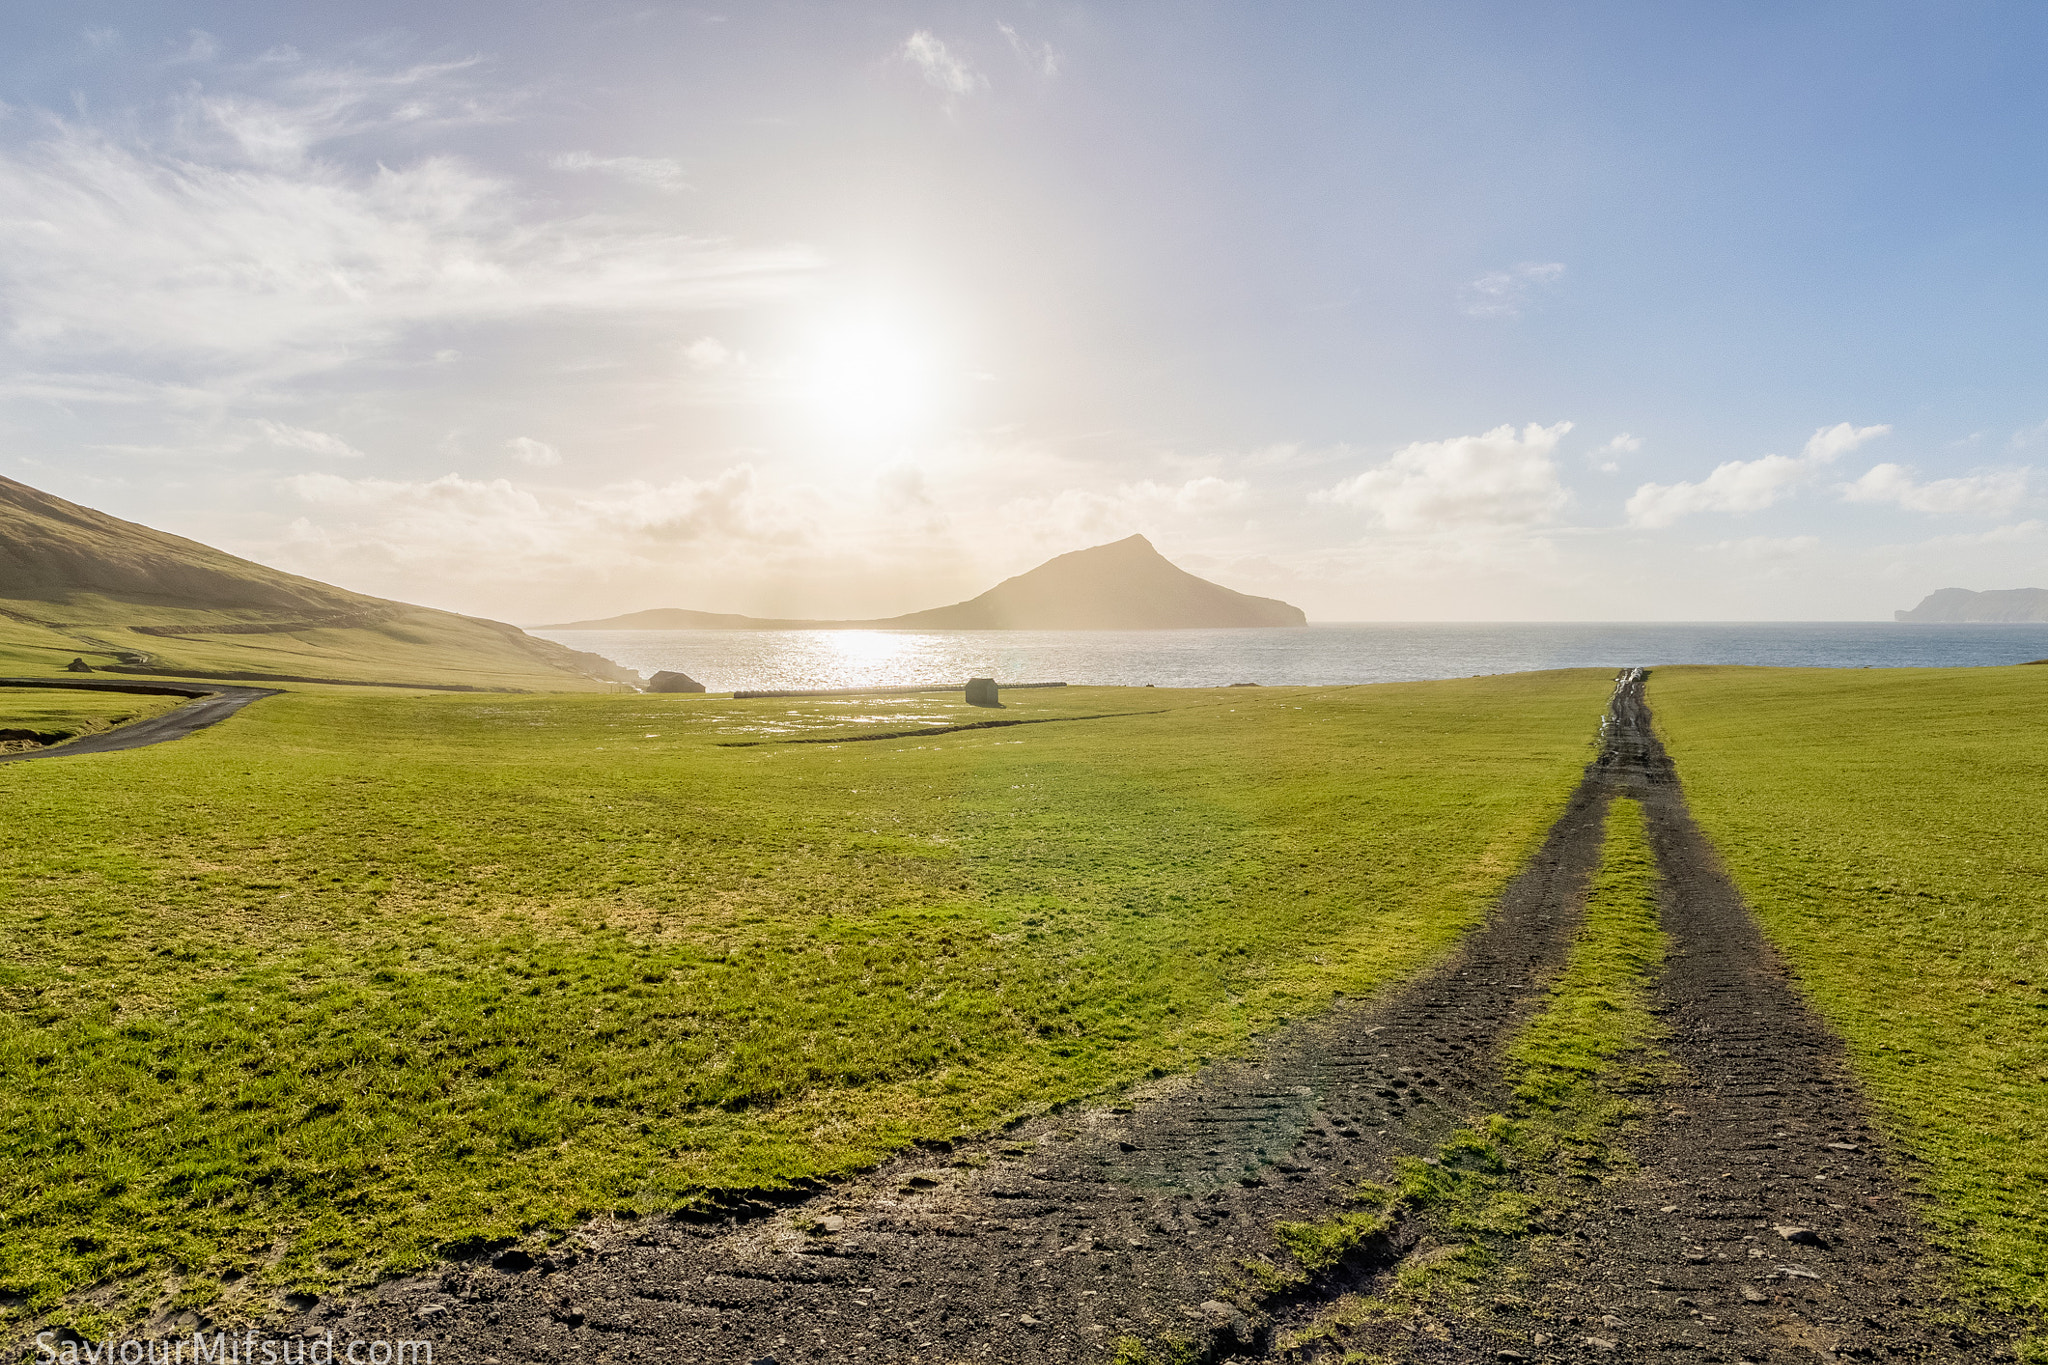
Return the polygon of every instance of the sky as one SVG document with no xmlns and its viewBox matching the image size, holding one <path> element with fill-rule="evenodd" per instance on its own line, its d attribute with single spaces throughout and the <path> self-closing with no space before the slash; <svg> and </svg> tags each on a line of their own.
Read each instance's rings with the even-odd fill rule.
<svg viewBox="0 0 2048 1365">
<path fill-rule="evenodd" d="M 786 616 L 878 617 L 964 599 L 1055 554 L 1140 533 L 1191 572 L 1302 606 L 1313 620 L 1881 620 L 1938 588 L 2048 586 L 2048 350 L 2047 8 L 2033 4 L 1741 3 L 813 3 L 26 3 L 4 0 L 0 71 L 0 473 L 97 508 L 359 591 L 530 624 L 668 606 Z"/>
</svg>

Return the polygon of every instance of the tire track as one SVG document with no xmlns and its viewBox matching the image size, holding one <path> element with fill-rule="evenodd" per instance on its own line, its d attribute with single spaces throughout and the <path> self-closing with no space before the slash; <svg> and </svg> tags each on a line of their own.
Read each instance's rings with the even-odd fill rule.
<svg viewBox="0 0 2048 1365">
<path fill-rule="evenodd" d="M 1661 875 L 1660 912 L 1671 950 L 1655 999 L 1679 1074 L 1664 1086 L 1635 1145 L 1640 1174 L 1617 1185 L 1561 1248 L 1552 1279 L 1523 1317 L 1552 1324 L 1544 1359 L 1673 1361 L 1982 1361 L 2010 1357 L 2009 1349 L 1959 1324 L 1966 1316 L 1943 1287 L 1944 1258 L 1928 1243 L 1897 1173 L 1906 1165 L 1876 1129 L 1841 1042 L 1806 1003 L 1687 807 L 1675 768 L 1655 737 L 1640 676 L 1616 706 L 1620 745 L 1635 754 L 1620 783 L 1643 803 Z"/>
<path fill-rule="evenodd" d="M 1530 1286 L 1496 1297 L 1469 1320 L 1446 1322 L 1443 1340 L 1402 1339 L 1394 1357 L 1418 1362 L 1591 1361 L 1671 1362 L 1978 1361 L 2013 1359 L 2009 1334 L 1949 1298 L 1942 1255 L 1926 1240 L 1899 1172 L 1906 1164 L 1877 1131 L 1839 1040 L 1804 1002 L 1685 803 L 1675 768 L 1654 735 L 1639 669 L 1619 689 L 1600 769 L 1611 792 L 1641 800 L 1660 873 L 1660 916 L 1671 950 L 1653 997 L 1675 1073 L 1648 1097 L 1645 1119 L 1629 1141 L 1638 1171 L 1600 1190 L 1592 1207 L 1528 1267 Z M 1301 1352 L 1297 1360 L 1334 1359 L 1334 1350 Z"/>
</svg>

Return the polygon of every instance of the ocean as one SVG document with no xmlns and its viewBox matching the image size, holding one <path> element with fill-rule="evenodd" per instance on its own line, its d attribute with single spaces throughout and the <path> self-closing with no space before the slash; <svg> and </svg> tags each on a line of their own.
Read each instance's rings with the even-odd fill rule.
<svg viewBox="0 0 2048 1365">
<path fill-rule="evenodd" d="M 1204 687 L 1235 683 L 1323 685 L 1433 679 L 1559 668 L 1715 664 L 1848 668 L 2005 666 L 2048 657 L 2048 624 L 1772 623 L 1321 624 L 1297 628 L 1145 631 L 534 631 L 536 635 L 603 656 L 648 675 L 664 669 L 686 673 L 715 691 L 957 683 L 978 675 L 1007 683 L 1063 681 L 1072 684 Z"/>
</svg>

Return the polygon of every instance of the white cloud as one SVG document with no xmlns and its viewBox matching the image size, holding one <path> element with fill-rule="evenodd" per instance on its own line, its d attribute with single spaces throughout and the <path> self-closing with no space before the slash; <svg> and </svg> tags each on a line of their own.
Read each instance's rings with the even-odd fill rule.
<svg viewBox="0 0 2048 1365">
<path fill-rule="evenodd" d="M 986 79 L 967 61 L 956 54 L 930 31 L 921 29 L 914 32 L 905 42 L 901 50 L 902 58 L 918 68 L 927 82 L 953 97 L 964 97 L 987 85 Z"/>
<path fill-rule="evenodd" d="M 719 369 L 735 361 L 735 354 L 717 338 L 707 336 L 698 339 L 684 349 L 684 357 L 690 364 L 700 369 L 713 370 Z"/>
<path fill-rule="evenodd" d="M 1744 512 L 1760 510 L 1769 506 L 1807 474 L 1807 467 L 1799 460 L 1773 454 L 1751 461 L 1730 461 L 1717 466 L 1705 480 L 1667 485 L 1644 483 L 1629 499 L 1625 508 L 1629 524 L 1646 528 L 1663 528 L 1690 514 L 1707 511 Z"/>
<path fill-rule="evenodd" d="M 1384 465 L 1358 474 L 1314 495 L 1314 500 L 1358 508 L 1375 516 L 1387 529 L 1398 532 L 1426 532 L 1531 526 L 1557 516 L 1570 498 L 1560 482 L 1554 456 L 1558 442 L 1573 427 L 1569 421 L 1546 427 L 1531 423 L 1520 431 L 1504 425 L 1481 435 L 1414 443 L 1395 453 Z"/>
<path fill-rule="evenodd" d="M 1769 562 L 1808 557 L 1821 545 L 1819 537 L 1811 535 L 1780 538 L 1756 537 L 1710 543 L 1703 548 L 1747 561 Z"/>
<path fill-rule="evenodd" d="M 1642 483 L 1628 501 L 1625 508 L 1628 524 L 1649 529 L 1666 527 L 1685 516 L 1702 512 L 1747 513 L 1767 508 L 1815 474 L 1819 467 L 1892 430 L 1887 424 L 1857 428 L 1846 422 L 1814 431 L 1797 459 L 1774 454 L 1750 461 L 1728 461 L 1717 466 L 1704 481 L 1669 484 Z"/>
<path fill-rule="evenodd" d="M 211 35 L 201 30 L 190 30 L 189 40 L 183 52 L 173 59 L 173 64 L 210 62 L 217 54 L 219 49 L 218 41 Z"/>
<path fill-rule="evenodd" d="M 112 46 L 119 41 L 120 34 L 118 29 L 106 26 L 88 27 L 81 31 L 81 38 L 90 47 L 96 50 L 103 50 Z"/>
<path fill-rule="evenodd" d="M 1063 55 L 1049 43 L 1033 43 L 1021 37 L 1017 30 L 1008 23 L 999 22 L 997 27 L 1019 61 L 1032 73 L 1049 80 L 1057 77 Z"/>
<path fill-rule="evenodd" d="M 1843 486 L 1844 497 L 1853 502 L 1890 503 L 1911 511 L 1941 514 L 1962 513 L 1998 517 L 2010 513 L 2027 498 L 2030 469 L 2023 468 L 1917 483 L 1905 467 L 1891 462 L 1874 466 L 1857 480 Z"/>
<path fill-rule="evenodd" d="M 517 460 L 532 467 L 541 468 L 560 465 L 562 457 L 556 448 L 548 444 L 526 436 L 520 436 L 507 441 L 506 446 Z"/>
<path fill-rule="evenodd" d="M 290 374 L 338 366 L 418 325 L 575 313 L 657 314 L 689 311 L 785 293 L 818 261 L 804 248 L 749 249 L 610 218 L 534 219 L 514 187 L 445 156 L 360 171 L 309 157 L 309 145 L 352 125 L 373 81 L 314 84 L 334 97 L 323 105 L 310 96 L 277 118 L 214 101 L 207 116 L 234 135 L 207 155 L 169 152 L 146 140 L 123 140 L 88 126 L 46 118 L 42 141 L 0 152 L 0 297 L 14 342 L 32 351 L 74 357 L 145 357 L 232 372 Z M 433 95 L 404 84 L 431 116 Z M 428 80 L 417 68 L 403 82 Z"/>
<path fill-rule="evenodd" d="M 2009 439 L 2009 444 L 2012 449 L 2018 450 L 2038 443 L 2048 436 L 2048 420 L 2034 426 L 2015 431 Z"/>
<path fill-rule="evenodd" d="M 504 122 L 512 99 L 479 89 L 472 81 L 481 59 L 471 58 L 378 71 L 357 67 L 297 66 L 298 53 L 286 47 L 265 53 L 259 63 L 274 67 L 268 94 L 249 91 L 219 92 L 196 87 L 173 102 L 171 129 L 186 157 L 204 162 L 231 162 L 238 159 L 273 168 L 301 166 L 321 144 L 383 130 L 401 129 L 413 133 Z"/>
<path fill-rule="evenodd" d="M 1642 440 L 1626 432 L 1618 434 L 1592 452 L 1588 459 L 1603 473 L 1616 473 L 1621 469 L 1619 459 L 1601 459 L 1602 456 L 1623 456 L 1639 452 L 1643 444 Z"/>
<path fill-rule="evenodd" d="M 1832 427 L 1817 430 L 1804 446 L 1802 458 L 1817 463 L 1830 463 L 1873 439 L 1890 434 L 1892 429 L 1887 423 L 1858 428 L 1844 421 Z"/>
<path fill-rule="evenodd" d="M 1525 262 L 1504 270 L 1491 271 L 1466 284 L 1460 291 L 1463 311 L 1473 317 L 1518 318 L 1538 291 L 1554 285 L 1562 278 L 1566 268 L 1561 262 L 1540 263 Z"/>
<path fill-rule="evenodd" d="M 794 485 L 771 491 L 761 486 L 751 465 L 736 465 L 706 480 L 681 479 L 658 485 L 634 480 L 585 494 L 527 487 L 507 479 L 473 480 L 451 473 L 432 480 L 349 479 L 326 473 L 303 474 L 283 481 L 284 488 L 315 509 L 317 517 L 300 517 L 293 539 L 328 560 L 416 569 L 426 567 L 455 581 L 524 582 L 554 570 L 587 575 L 672 560 L 679 550 L 704 563 L 706 556 L 741 555 L 768 545 L 800 550 L 824 540 L 832 509 L 813 489 Z"/>
<path fill-rule="evenodd" d="M 652 188 L 669 191 L 688 188 L 681 165 L 672 159 L 629 156 L 599 157 L 587 151 L 578 151 L 553 156 L 548 163 L 555 169 L 570 171 L 594 171 L 611 175 Z"/>
<path fill-rule="evenodd" d="M 254 419 L 254 426 L 274 445 L 285 448 L 303 450 L 322 455 L 346 458 L 361 458 L 363 454 L 338 435 L 289 425 L 266 419 Z"/>
</svg>

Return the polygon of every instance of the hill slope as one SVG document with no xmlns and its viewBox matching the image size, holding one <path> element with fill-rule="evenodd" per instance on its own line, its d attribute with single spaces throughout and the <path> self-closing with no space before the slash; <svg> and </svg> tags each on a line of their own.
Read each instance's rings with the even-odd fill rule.
<svg viewBox="0 0 2048 1365">
<path fill-rule="evenodd" d="M 1141 534 L 1123 540 L 1059 556 L 968 601 L 889 618 L 834 621 L 762 618 L 674 609 L 659 609 L 540 628 L 559 630 L 586 629 L 1164 629 L 1298 626 L 1307 624 L 1302 610 L 1275 599 L 1245 595 L 1185 572 L 1163 557 Z"/>
<path fill-rule="evenodd" d="M 589 690 L 628 676 L 607 661 L 534 638 L 507 624 L 370 597 L 244 560 L 211 547 L 99 512 L 0 476 L 0 671 L 26 674 L 55 673 L 76 656 L 106 671 L 187 676 L 256 677 L 530 690 Z"/>
<path fill-rule="evenodd" d="M 2030 588 L 1978 592 L 1959 588 L 1945 588 L 1932 593 L 1912 610 L 1894 612 L 1895 621 L 1915 623 L 2048 623 L 2048 589 Z"/>
</svg>

